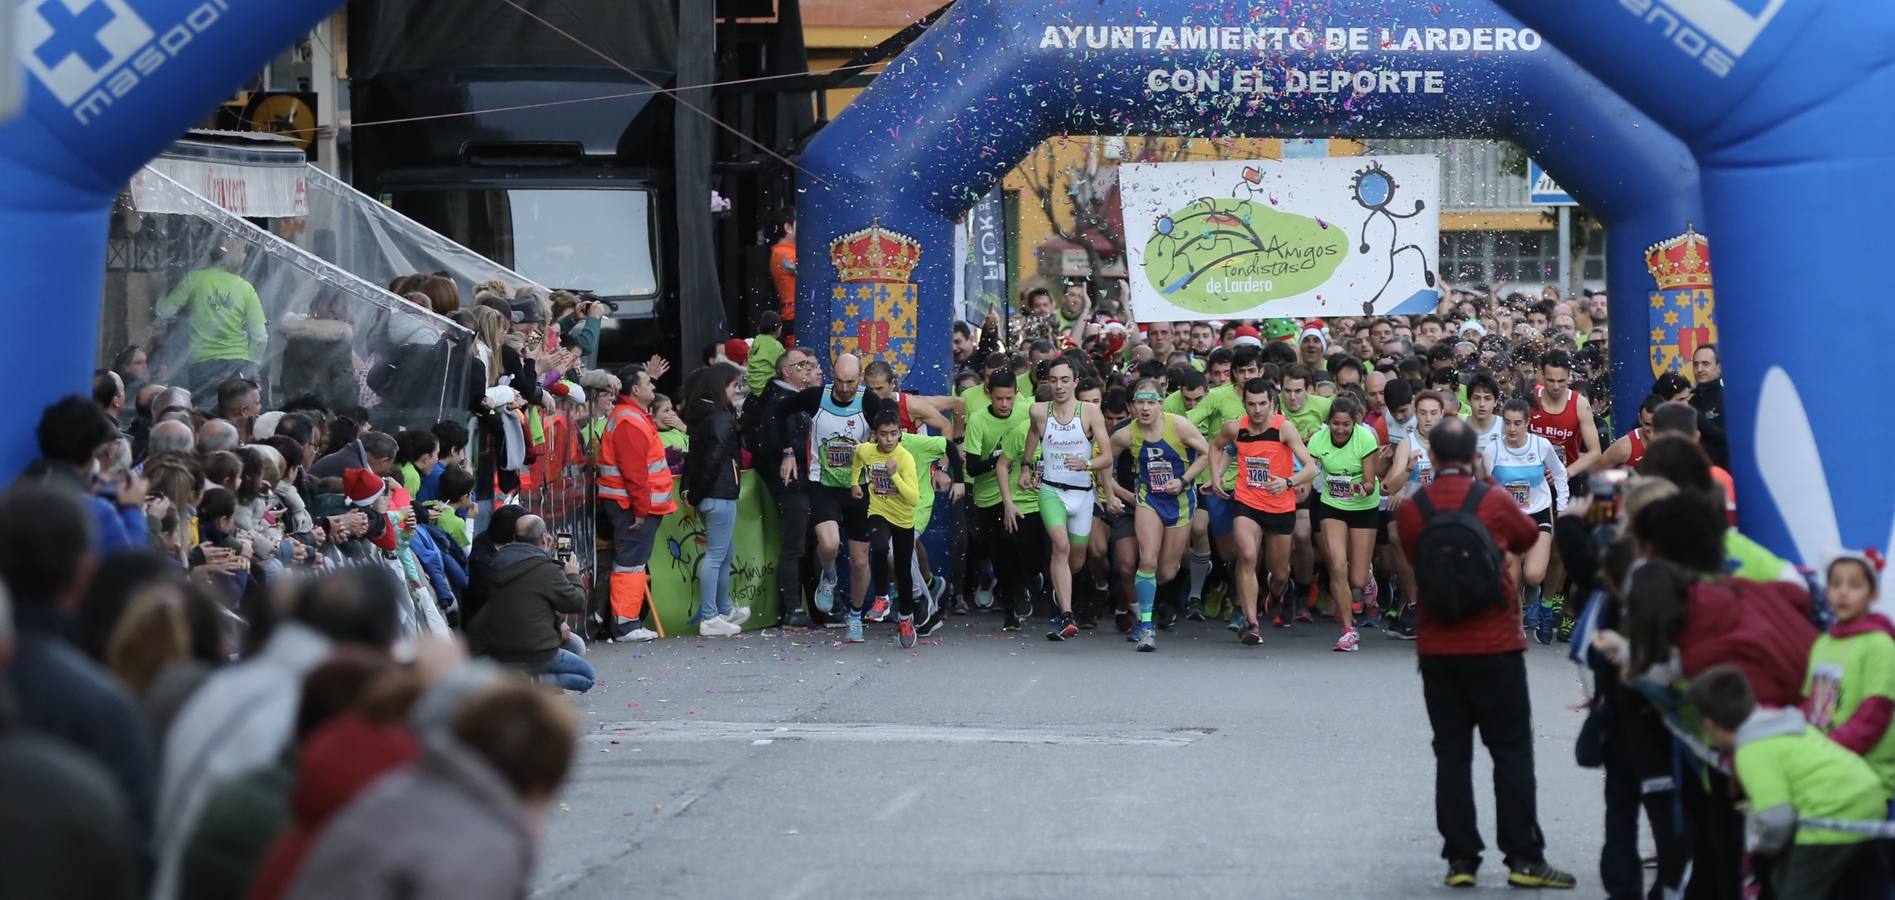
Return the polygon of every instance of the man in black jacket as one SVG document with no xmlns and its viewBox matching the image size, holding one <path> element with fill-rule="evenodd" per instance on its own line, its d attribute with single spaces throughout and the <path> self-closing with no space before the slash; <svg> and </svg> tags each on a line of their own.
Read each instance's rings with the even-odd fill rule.
<svg viewBox="0 0 1895 900">
<path fill-rule="evenodd" d="M 790 348 L 778 359 L 776 375 L 761 395 L 747 404 L 743 420 L 744 441 L 764 482 L 771 490 L 777 506 L 780 547 L 776 577 L 784 627 L 808 627 L 813 623 L 806 607 L 803 561 L 807 551 L 810 520 L 808 438 L 812 415 L 786 412 L 786 406 L 804 390 L 821 384 L 821 372 L 814 357 L 802 348 Z"/>
<path fill-rule="evenodd" d="M 1689 403 L 1699 412 L 1700 444 L 1715 465 L 1729 469 L 1728 439 L 1724 422 L 1724 404 L 1720 354 L 1715 344 L 1704 344 L 1693 352 L 1692 364 L 1695 383 Z"/>
<path fill-rule="evenodd" d="M 329 478 L 341 478 L 346 470 L 354 468 L 367 468 L 380 477 L 388 477 L 393 470 L 399 446 L 394 436 L 381 432 L 368 432 L 355 441 L 332 453 L 319 458 L 309 469 L 309 476 L 314 479 Z"/>
<path fill-rule="evenodd" d="M 515 541 L 499 548 L 492 560 L 491 584 L 486 602 L 470 623 L 468 633 L 472 649 L 501 663 L 534 674 L 565 689 L 583 693 L 593 686 L 597 675 L 581 654 L 585 645 L 575 639 L 560 616 L 584 613 L 588 597 L 577 558 L 558 560 L 552 555 L 553 540 L 542 517 L 527 514 L 518 520 Z"/>
</svg>

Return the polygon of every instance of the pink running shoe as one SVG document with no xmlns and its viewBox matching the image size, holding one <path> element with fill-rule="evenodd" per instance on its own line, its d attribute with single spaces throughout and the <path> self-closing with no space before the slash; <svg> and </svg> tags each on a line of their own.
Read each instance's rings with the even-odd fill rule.
<svg viewBox="0 0 1895 900">
<path fill-rule="evenodd" d="M 1335 652 L 1354 652 L 1358 651 L 1359 636 L 1356 630 L 1352 628 L 1344 632 L 1333 648 Z"/>
</svg>

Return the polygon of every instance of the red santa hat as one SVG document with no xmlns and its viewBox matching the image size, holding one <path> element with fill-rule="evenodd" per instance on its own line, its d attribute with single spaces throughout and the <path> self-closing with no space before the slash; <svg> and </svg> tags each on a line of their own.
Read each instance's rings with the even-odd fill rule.
<svg viewBox="0 0 1895 900">
<path fill-rule="evenodd" d="M 386 483 L 369 469 L 363 468 L 350 468 L 345 471 L 343 478 L 344 491 L 352 504 L 361 507 L 370 507 L 386 492 Z"/>
<path fill-rule="evenodd" d="M 1262 346 L 1261 332 L 1253 326 L 1246 324 L 1236 327 L 1233 336 L 1233 344 L 1237 346 Z"/>
</svg>

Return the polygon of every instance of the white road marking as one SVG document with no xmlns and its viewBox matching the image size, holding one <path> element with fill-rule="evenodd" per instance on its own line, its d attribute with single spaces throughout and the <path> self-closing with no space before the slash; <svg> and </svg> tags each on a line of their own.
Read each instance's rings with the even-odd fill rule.
<svg viewBox="0 0 1895 900">
<path fill-rule="evenodd" d="M 1070 746 L 1144 746 L 1185 747 L 1214 732 L 1215 728 L 1142 729 L 1102 732 L 1077 729 L 1017 729 L 979 726 L 921 725 L 894 723 L 751 723 L 690 720 L 677 722 L 625 722 L 604 724 L 586 740 L 615 739 L 645 743 L 656 742 L 704 743 L 738 740 L 749 742 L 765 738 L 777 740 L 860 742 L 1040 744 Z"/>
<path fill-rule="evenodd" d="M 894 797 L 874 818 L 879 822 L 889 822 L 915 801 L 921 792 L 921 788 L 911 788 Z"/>
</svg>

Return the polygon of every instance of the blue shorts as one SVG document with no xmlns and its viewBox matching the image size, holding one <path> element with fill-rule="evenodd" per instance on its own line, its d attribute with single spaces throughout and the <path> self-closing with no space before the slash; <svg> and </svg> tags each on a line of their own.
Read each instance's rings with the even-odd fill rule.
<svg viewBox="0 0 1895 900">
<path fill-rule="evenodd" d="M 1156 513 L 1166 529 L 1189 527 L 1197 509 L 1197 492 L 1193 486 L 1188 485 L 1180 495 L 1174 495 L 1151 492 L 1141 488 L 1138 498 L 1138 505 L 1151 510 Z"/>
<path fill-rule="evenodd" d="M 1209 516 L 1209 530 L 1213 538 L 1221 538 L 1231 533 L 1234 528 L 1236 513 L 1236 501 L 1223 498 L 1215 493 L 1207 491 L 1201 495 L 1203 506 Z"/>
</svg>

